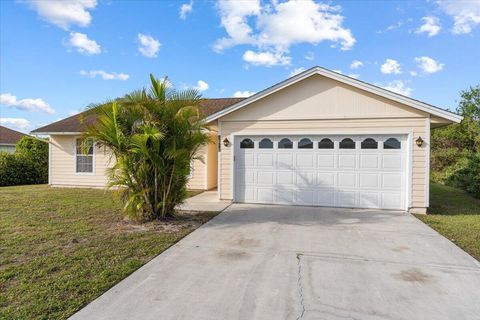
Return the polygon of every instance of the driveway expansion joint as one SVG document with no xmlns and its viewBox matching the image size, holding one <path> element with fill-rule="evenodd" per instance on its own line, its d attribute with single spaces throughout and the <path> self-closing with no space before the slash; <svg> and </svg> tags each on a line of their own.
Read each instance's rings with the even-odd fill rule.
<svg viewBox="0 0 480 320">
<path fill-rule="evenodd" d="M 300 315 L 295 319 L 297 320 L 301 319 L 304 316 L 306 309 L 305 310 L 303 291 L 302 280 L 301 259 L 302 255 L 301 253 L 297 253 L 296 257 L 297 261 L 297 267 L 298 265 L 297 273 L 298 275 L 297 280 L 298 284 L 300 301 L 301 311 Z"/>
</svg>

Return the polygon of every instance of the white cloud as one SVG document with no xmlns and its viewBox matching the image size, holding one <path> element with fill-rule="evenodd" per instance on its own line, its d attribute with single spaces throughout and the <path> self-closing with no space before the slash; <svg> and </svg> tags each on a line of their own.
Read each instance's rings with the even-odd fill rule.
<svg viewBox="0 0 480 320">
<path fill-rule="evenodd" d="M 89 10 L 93 10 L 97 4 L 97 0 L 48 0 L 50 1 L 42 0 L 26 0 L 29 7 L 36 11 L 39 16 L 46 21 L 64 29 L 68 29 L 70 25 L 74 24 L 83 27 L 88 26 L 91 22 L 92 18 Z"/>
<path fill-rule="evenodd" d="M 104 80 L 122 80 L 124 81 L 129 79 L 129 75 L 124 73 L 119 73 L 111 72 L 113 73 L 108 73 L 102 70 L 92 70 L 88 71 L 82 70 L 80 72 L 81 75 L 91 78 L 95 78 L 98 76 L 102 78 Z"/>
<path fill-rule="evenodd" d="M 289 77 L 291 77 L 300 73 L 306 70 L 304 67 L 298 67 L 300 68 L 296 68 L 291 71 L 289 75 Z"/>
<path fill-rule="evenodd" d="M 386 59 L 385 63 L 381 65 L 381 72 L 384 74 L 400 74 L 402 73 L 400 65 L 396 60 L 390 59 Z"/>
<path fill-rule="evenodd" d="M 190 3 L 185 3 L 181 5 L 179 12 L 179 15 L 181 19 L 185 20 L 187 16 L 187 14 L 191 13 L 193 9 L 193 1 L 188 2 Z"/>
<path fill-rule="evenodd" d="M 139 45 L 138 50 L 142 55 L 146 57 L 153 58 L 157 57 L 158 52 L 160 48 L 161 44 L 158 40 L 149 35 L 139 33 L 138 36 Z"/>
<path fill-rule="evenodd" d="M 257 66 L 261 66 L 261 65 L 269 67 L 279 65 L 290 65 L 291 61 L 291 57 L 285 55 L 281 52 L 274 52 L 274 53 L 266 51 L 267 52 L 258 52 L 258 53 L 248 50 L 243 54 L 243 60 L 253 65 Z"/>
<path fill-rule="evenodd" d="M 347 76 L 353 78 L 358 79 L 360 75 L 359 74 L 349 73 L 351 74 L 347 74 Z"/>
<path fill-rule="evenodd" d="M 0 118 L 0 124 L 4 125 L 8 127 L 12 127 L 17 129 L 24 130 L 28 129 L 31 125 L 29 121 L 23 118 Z"/>
<path fill-rule="evenodd" d="M 32 112 L 39 111 L 45 112 L 49 114 L 55 113 L 54 109 L 50 107 L 50 105 L 39 98 L 33 99 L 30 98 L 17 100 L 16 96 L 9 93 L 5 93 L 0 95 L 0 105 L 3 105 L 26 111 Z"/>
<path fill-rule="evenodd" d="M 399 20 L 397 23 L 390 25 L 386 28 L 382 30 L 379 30 L 375 33 L 380 34 L 387 33 L 387 32 L 400 28 L 404 25 L 404 21 L 403 20 Z"/>
<path fill-rule="evenodd" d="M 247 91 L 236 91 L 233 95 L 233 97 L 247 97 L 251 96 L 255 94 L 255 92 Z"/>
<path fill-rule="evenodd" d="M 309 53 L 308 51 L 304 58 L 307 60 L 311 61 L 314 60 L 315 56 L 313 52 L 309 51 Z"/>
<path fill-rule="evenodd" d="M 270 54 L 268 59 L 278 61 L 274 63 L 260 63 L 254 65 L 282 65 L 289 64 L 282 57 L 290 59 L 287 55 L 291 46 L 300 43 L 309 43 L 315 45 L 324 41 L 330 41 L 334 46 L 339 45 L 342 50 L 350 50 L 356 41 L 349 29 L 343 27 L 344 18 L 340 13 L 341 7 L 315 2 L 311 0 L 297 1 L 287 1 L 283 2 L 273 1 L 269 4 L 262 5 L 259 0 L 251 1 L 231 1 L 219 0 L 217 6 L 221 20 L 221 24 L 224 28 L 228 36 L 217 40 L 213 47 L 215 51 L 219 52 L 237 45 L 251 45 L 257 48 L 262 58 L 266 58 L 266 53 Z M 245 53 L 253 57 L 251 49 Z"/>
<path fill-rule="evenodd" d="M 452 30 L 453 34 L 466 34 L 471 32 L 476 26 L 480 25 L 480 0 L 464 1 L 450 1 L 442 0 L 437 2 L 439 6 L 447 15 L 451 16 L 454 20 L 454 24 Z"/>
<path fill-rule="evenodd" d="M 430 16 L 426 16 L 422 18 L 423 24 L 414 32 L 418 34 L 426 33 L 428 37 L 432 37 L 436 35 L 440 32 L 441 28 L 439 19 L 438 17 Z"/>
<path fill-rule="evenodd" d="M 421 56 L 423 57 L 416 57 L 415 60 L 418 66 L 423 72 L 431 74 L 431 73 L 435 73 L 442 70 L 444 66 L 444 64 L 440 63 L 437 61 L 431 58 L 426 56 Z"/>
<path fill-rule="evenodd" d="M 350 68 L 353 69 L 357 69 L 363 66 L 364 65 L 362 61 L 356 60 L 355 60 L 350 64 Z"/>
<path fill-rule="evenodd" d="M 417 72 L 412 70 L 413 71 L 409 71 L 409 74 L 414 77 L 418 75 L 418 73 Z"/>
<path fill-rule="evenodd" d="M 344 74 L 343 73 L 341 70 L 338 69 L 333 69 L 332 71 L 340 74 Z"/>
<path fill-rule="evenodd" d="M 75 32 L 71 32 L 70 37 L 67 44 L 72 47 L 73 47 L 80 53 L 90 55 L 100 54 L 102 51 L 100 46 L 96 41 L 89 39 L 87 35 L 82 33 Z"/>
<path fill-rule="evenodd" d="M 200 92 L 206 91 L 209 87 L 208 83 L 206 83 L 206 82 L 202 80 L 198 80 L 197 83 L 197 85 L 193 88 L 199 91 Z"/>
<path fill-rule="evenodd" d="M 382 87 L 387 90 L 392 91 L 399 94 L 407 96 L 409 96 L 412 94 L 413 90 L 412 88 L 408 87 L 407 86 L 402 80 L 395 80 L 391 82 L 389 82 L 386 86 Z"/>
</svg>

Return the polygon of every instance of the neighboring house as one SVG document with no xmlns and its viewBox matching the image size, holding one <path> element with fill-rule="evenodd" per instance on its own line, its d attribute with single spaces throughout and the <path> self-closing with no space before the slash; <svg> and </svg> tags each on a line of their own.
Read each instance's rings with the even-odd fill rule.
<svg viewBox="0 0 480 320">
<path fill-rule="evenodd" d="M 26 134 L 1 126 L 0 127 L 0 152 L 3 152 L 14 153 L 16 149 L 15 145 L 22 137 L 26 136 Z"/>
<path fill-rule="evenodd" d="M 195 189 L 218 189 L 219 198 L 237 202 L 342 207 L 396 209 L 424 213 L 429 205 L 429 176 L 430 132 L 432 128 L 460 122 L 462 118 L 455 114 L 352 78 L 318 67 L 314 67 L 264 90 L 246 99 L 205 99 L 201 106 L 215 138 L 211 144 L 201 150 L 205 162 L 195 161 L 189 187 Z M 96 120 L 91 115 L 82 123 L 77 115 L 38 129 L 32 133 L 50 135 L 50 186 L 103 187 L 106 183 L 105 172 L 109 165 L 109 157 L 100 148 L 83 155 L 76 145 L 86 123 L 92 123 Z"/>
</svg>

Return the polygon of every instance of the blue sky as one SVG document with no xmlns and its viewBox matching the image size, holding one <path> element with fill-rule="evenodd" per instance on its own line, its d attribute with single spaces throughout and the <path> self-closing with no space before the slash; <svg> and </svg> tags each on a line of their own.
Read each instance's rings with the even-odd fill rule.
<svg viewBox="0 0 480 320">
<path fill-rule="evenodd" d="M 460 90 L 480 84 L 480 1 L 307 1 L 296 2 L 284 1 L 123 1 L 81 0 L 59 1 L 24 0 L 20 1 L 0 1 L 0 124 L 25 132 L 81 111 L 89 104 L 117 97 L 148 84 L 148 74 L 153 73 L 159 77 L 167 75 L 178 88 L 197 87 L 205 97 L 244 96 L 261 90 L 287 78 L 296 72 L 319 65 L 401 93 L 440 107 L 455 110 Z"/>
</svg>

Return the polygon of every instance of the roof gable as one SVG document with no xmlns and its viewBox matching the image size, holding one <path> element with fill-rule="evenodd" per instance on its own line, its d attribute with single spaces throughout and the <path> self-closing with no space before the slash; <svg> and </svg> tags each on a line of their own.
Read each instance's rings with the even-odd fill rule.
<svg viewBox="0 0 480 320">
<path fill-rule="evenodd" d="M 253 102 L 222 117 L 222 120 L 229 121 L 285 120 L 345 119 L 362 118 L 366 119 L 377 118 L 398 118 L 427 117 L 428 113 L 359 89 L 320 75 L 314 74 L 263 98 Z"/>
<path fill-rule="evenodd" d="M 319 75 L 337 81 L 341 83 L 377 96 L 403 105 L 453 122 L 460 122 L 463 118 L 456 114 L 422 102 L 384 89 L 359 80 L 351 78 L 346 76 L 317 66 L 307 70 L 260 92 L 242 101 L 213 114 L 206 119 L 210 122 L 225 116 L 230 113 L 271 95 L 277 92 L 295 84 L 314 75 Z"/>
</svg>

